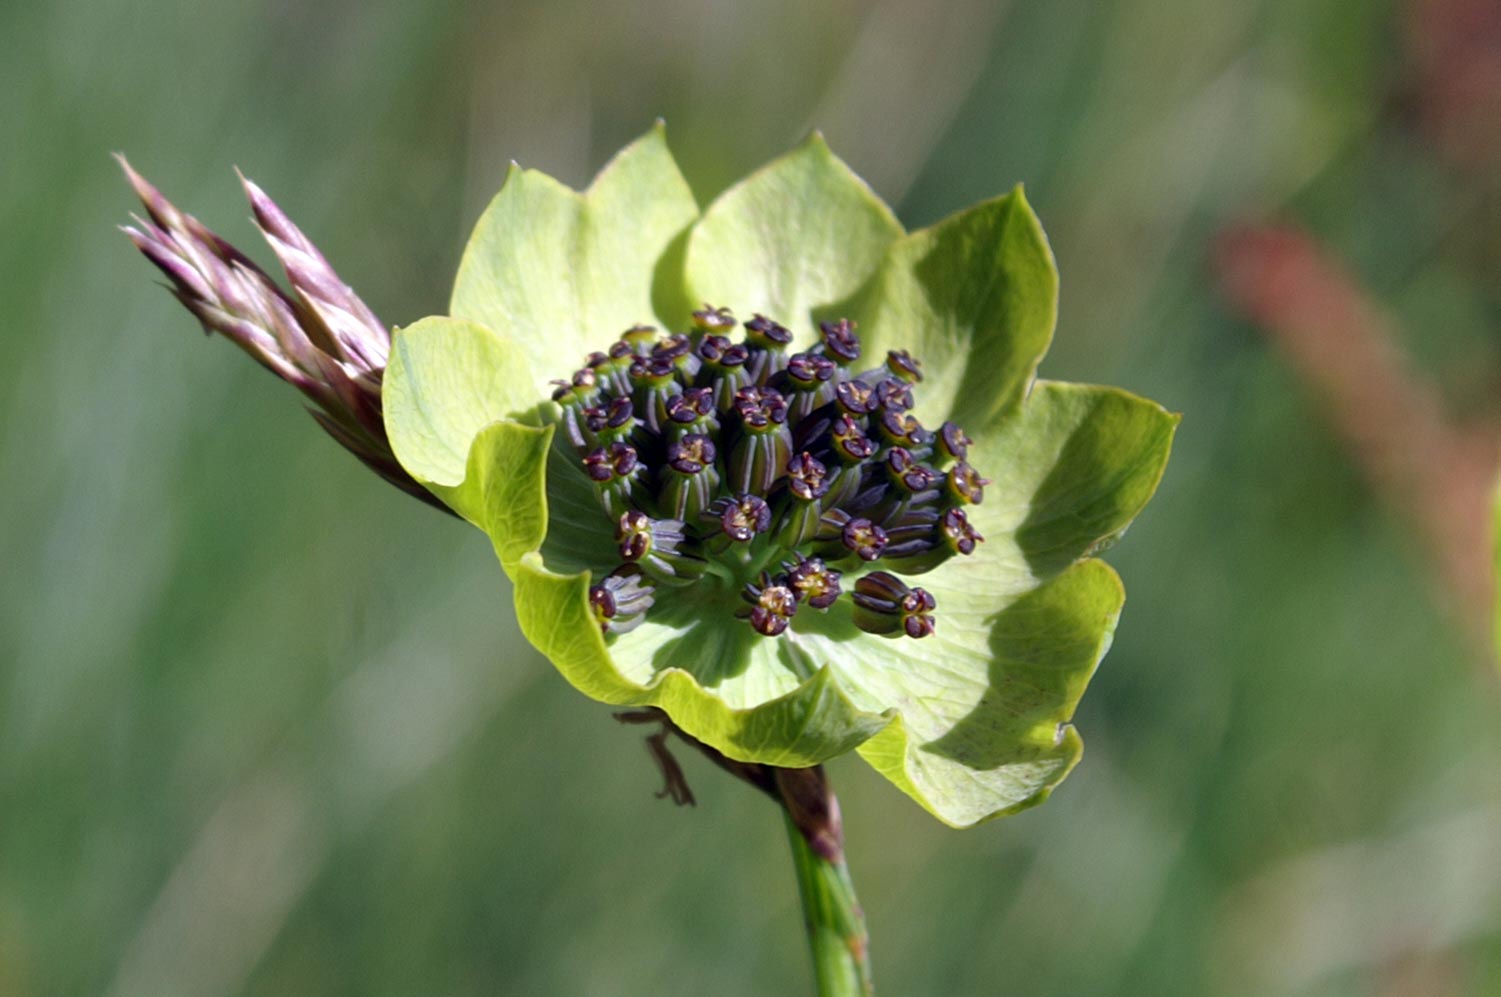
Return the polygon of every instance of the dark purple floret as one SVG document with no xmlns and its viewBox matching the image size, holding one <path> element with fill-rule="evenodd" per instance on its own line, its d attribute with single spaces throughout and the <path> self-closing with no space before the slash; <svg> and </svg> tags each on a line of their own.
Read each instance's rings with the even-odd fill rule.
<svg viewBox="0 0 1501 997">
<path fill-rule="evenodd" d="M 633 382 L 652 384 L 664 384 L 673 380 L 676 373 L 676 367 L 669 359 L 657 357 L 648 357 L 639 359 L 632 363 L 629 369 L 629 376 Z"/>
<path fill-rule="evenodd" d="M 600 447 L 590 452 L 584 459 L 585 468 L 589 477 L 596 482 L 603 483 L 628 476 L 637 469 L 638 456 L 634 447 L 624 443 L 617 442 L 605 447 Z"/>
<path fill-rule="evenodd" d="M 754 430 L 768 428 L 775 424 L 785 423 L 788 415 L 788 408 L 784 396 L 775 389 L 755 386 L 740 389 L 735 398 L 735 407 L 747 429 Z"/>
<path fill-rule="evenodd" d="M 855 417 L 860 417 L 875 411 L 880 407 L 881 403 L 874 389 L 865 381 L 858 379 L 849 379 L 839 383 L 836 389 L 836 397 L 843 412 Z"/>
<path fill-rule="evenodd" d="M 697 354 L 705 363 L 724 368 L 743 366 L 749 358 L 749 350 L 742 344 L 733 343 L 725 336 L 714 334 L 705 337 L 697 346 Z"/>
<path fill-rule="evenodd" d="M 922 380 L 921 364 L 905 350 L 897 350 L 888 353 L 886 364 L 888 371 L 900 380 L 912 385 Z"/>
<path fill-rule="evenodd" d="M 885 464 L 890 480 L 909 493 L 917 493 L 932 488 L 938 473 L 916 461 L 908 450 L 900 447 L 895 447 L 888 451 Z"/>
<path fill-rule="evenodd" d="M 668 447 L 667 463 L 675 470 L 685 474 L 696 474 L 713 463 L 716 455 L 715 445 L 707 435 L 688 435 Z"/>
<path fill-rule="evenodd" d="M 691 388 L 685 390 L 682 394 L 671 397 L 666 404 L 667 415 L 672 422 L 679 425 L 691 425 L 699 420 L 708 419 L 716 414 L 712 388 Z"/>
<path fill-rule="evenodd" d="M 550 383 L 557 386 L 552 399 L 561 403 L 571 401 L 584 401 L 593 397 L 597 392 L 597 378 L 593 369 L 586 367 L 576 372 L 570 380 L 555 380 Z"/>
<path fill-rule="evenodd" d="M 653 604 L 654 588 L 633 564 L 615 570 L 590 588 L 588 596 L 590 607 L 603 633 L 627 633 L 640 624 Z"/>
<path fill-rule="evenodd" d="M 790 330 L 758 313 L 750 320 L 745 323 L 748 341 L 752 346 L 761 348 L 774 347 L 780 348 L 789 345 L 793 338 Z"/>
<path fill-rule="evenodd" d="M 972 554 L 984 537 L 976 531 L 963 510 L 956 508 L 945 512 L 940 521 L 940 530 L 947 546 L 955 553 L 966 556 Z"/>
<path fill-rule="evenodd" d="M 879 435 L 885 443 L 895 446 L 921 446 L 926 440 L 926 433 L 916 418 L 905 412 L 888 409 L 881 411 L 876 423 Z"/>
<path fill-rule="evenodd" d="M 846 367 L 859 359 L 861 352 L 861 345 L 858 337 L 854 330 L 854 323 L 847 319 L 842 318 L 832 322 L 822 322 L 819 327 L 823 343 L 823 349 L 826 355 L 841 367 Z"/>
<path fill-rule="evenodd" d="M 789 379 L 795 387 L 807 389 L 829 381 L 835 376 L 836 368 L 833 362 L 822 356 L 810 353 L 799 353 L 789 359 L 787 373 Z"/>
<path fill-rule="evenodd" d="M 953 461 L 963 461 L 967 458 L 969 447 L 973 442 L 958 425 L 947 420 L 941 427 L 936 439 L 935 454 L 946 462 Z"/>
<path fill-rule="evenodd" d="M 914 395 L 911 385 L 903 381 L 892 378 L 887 378 L 877 382 L 874 390 L 878 406 L 882 409 L 903 412 L 910 410 L 914 405 Z"/>
<path fill-rule="evenodd" d="M 766 532 L 771 523 L 771 509 L 763 499 L 753 495 L 742 495 L 737 498 L 721 500 L 716 514 L 723 533 L 735 542 L 749 542 L 758 534 Z"/>
<path fill-rule="evenodd" d="M 651 347 L 651 356 L 655 359 L 674 362 L 680 358 L 693 354 L 692 342 L 686 334 L 674 334 L 664 338 Z"/>
<path fill-rule="evenodd" d="M 930 636 L 936 631 L 936 623 L 932 615 L 936 607 L 936 600 L 928 591 L 915 587 L 903 601 L 903 629 L 907 636 L 915 639 Z"/>
<path fill-rule="evenodd" d="M 793 458 L 788 464 L 787 471 L 789 482 L 788 487 L 794 496 L 805 501 L 811 501 L 823 496 L 828 490 L 828 471 L 824 464 L 806 451 Z"/>
<path fill-rule="evenodd" d="M 629 434 L 635 423 L 633 402 L 627 397 L 613 397 L 603 406 L 588 408 L 584 414 L 584 424 L 589 433 L 602 442 L 607 442 L 622 439 Z"/>
<path fill-rule="evenodd" d="M 785 631 L 797 610 L 797 594 L 785 584 L 775 582 L 763 572 L 759 584 L 748 584 L 743 594 L 752 607 L 747 616 L 755 630 L 765 636 L 777 636 Z"/>
<path fill-rule="evenodd" d="M 867 562 L 877 560 L 889 542 L 888 536 L 884 530 L 869 519 L 861 517 L 849 520 L 842 529 L 840 539 L 845 548 Z"/>
<path fill-rule="evenodd" d="M 620 546 L 620 556 L 627 561 L 639 561 L 652 551 L 652 534 L 650 517 L 636 510 L 631 510 L 621 515 L 617 529 L 616 538 Z"/>
<path fill-rule="evenodd" d="M 948 491 L 953 499 L 963 504 L 976 505 L 983 501 L 984 486 L 990 484 L 989 480 L 982 477 L 966 462 L 961 461 L 948 470 L 946 478 Z"/>
<path fill-rule="evenodd" d="M 733 330 L 737 323 L 735 317 L 728 308 L 717 308 L 705 302 L 703 309 L 692 312 L 692 324 L 695 331 L 699 334 L 709 334 L 722 335 Z"/>
<path fill-rule="evenodd" d="M 854 620 L 859 627 L 867 632 L 889 636 L 905 635 L 914 638 L 931 636 L 937 629 L 933 614 L 936 609 L 936 600 L 926 589 L 909 587 L 894 575 L 883 571 L 875 571 L 856 581 L 852 599 L 855 608 Z"/>
<path fill-rule="evenodd" d="M 831 434 L 831 444 L 836 457 L 846 463 L 858 464 L 868 459 L 876 453 L 876 447 L 854 419 L 848 415 L 839 417 L 834 423 Z"/>
<path fill-rule="evenodd" d="M 827 567 L 821 558 L 803 558 L 799 556 L 799 560 L 787 567 L 786 584 L 797 594 L 797 598 L 816 610 L 826 610 L 833 605 L 841 593 L 840 581 L 841 573 Z"/>
</svg>

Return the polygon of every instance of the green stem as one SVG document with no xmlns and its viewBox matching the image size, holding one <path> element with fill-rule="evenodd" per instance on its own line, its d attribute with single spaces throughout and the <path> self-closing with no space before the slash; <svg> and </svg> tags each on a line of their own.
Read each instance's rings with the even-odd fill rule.
<svg viewBox="0 0 1501 997">
<path fill-rule="evenodd" d="M 674 733 L 722 769 L 756 787 L 781 805 L 791 847 L 805 922 L 813 955 L 818 997 L 870 997 L 873 993 L 865 922 L 843 854 L 843 834 L 838 802 L 823 767 L 787 768 L 735 761 L 684 732 L 656 707 L 615 713 L 617 721 L 632 724 L 658 724 L 661 729 L 646 740 L 667 784 L 657 796 L 670 796 L 676 803 L 692 805 L 694 801 L 681 770 L 664 743 L 669 732 Z"/>
<path fill-rule="evenodd" d="M 805 921 L 812 952 L 819 997 L 865 997 L 873 993 L 867 946 L 867 934 L 863 915 L 842 852 L 832 859 L 823 857 L 813 848 L 788 811 L 784 810 L 785 823 L 793 856 Z"/>
</svg>

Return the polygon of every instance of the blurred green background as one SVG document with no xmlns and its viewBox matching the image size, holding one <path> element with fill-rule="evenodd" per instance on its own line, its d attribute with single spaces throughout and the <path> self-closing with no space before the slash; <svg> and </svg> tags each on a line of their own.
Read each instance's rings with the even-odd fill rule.
<svg viewBox="0 0 1501 997">
<path fill-rule="evenodd" d="M 1469 0 L 1196 3 L 1192 0 L 845 2 L 245 3 L 10 2 L 0 6 L 0 291 L 6 318 L 0 392 L 0 994 L 758 994 L 807 992 L 810 976 L 779 816 L 763 799 L 685 754 L 696 810 L 652 799 L 660 780 L 634 730 L 575 693 L 517 635 L 503 578 L 483 537 L 382 485 L 298 412 L 297 396 L 223 341 L 206 341 L 114 227 L 135 206 L 108 153 L 120 149 L 175 200 L 244 248 L 258 250 L 231 165 L 265 185 L 388 323 L 440 311 L 467 231 L 513 158 L 577 185 L 659 115 L 702 202 L 815 126 L 916 227 L 1022 180 L 1055 245 L 1064 284 L 1059 332 L 1045 375 L 1122 384 L 1186 414 L 1161 493 L 1111 557 L 1130 593 L 1116 642 L 1076 717 L 1089 748 L 1082 766 L 1042 809 L 963 833 L 945 829 L 851 758 L 831 767 L 846 810 L 850 859 L 869 917 L 883 994 L 1483 994 L 1501 991 L 1501 698 L 1408 519 L 1372 487 L 1299 372 L 1220 295 L 1213 254 L 1224 227 L 1249 217 L 1298 220 L 1373 291 L 1413 361 L 1459 418 L 1494 418 L 1501 389 L 1496 120 L 1435 120 L 1447 67 L 1496 49 L 1495 6 Z M 1496 100 L 1483 72 L 1460 95 Z"/>
</svg>

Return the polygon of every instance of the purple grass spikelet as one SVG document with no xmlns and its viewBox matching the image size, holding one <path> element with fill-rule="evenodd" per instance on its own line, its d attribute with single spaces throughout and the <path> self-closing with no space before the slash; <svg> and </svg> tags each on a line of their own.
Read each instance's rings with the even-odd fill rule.
<svg viewBox="0 0 1501 997">
<path fill-rule="evenodd" d="M 446 508 L 400 466 L 391 450 L 382 419 L 381 387 L 391 344 L 390 331 L 332 268 L 325 257 L 258 185 L 240 175 L 256 223 L 286 273 L 290 293 L 239 250 L 173 204 L 118 154 L 117 159 L 146 212 L 121 229 L 143 255 L 167 276 L 170 291 L 210 334 L 216 332 L 228 338 L 263 366 L 301 391 L 313 403 L 309 413 L 332 437 L 388 482 L 438 508 Z"/>
</svg>

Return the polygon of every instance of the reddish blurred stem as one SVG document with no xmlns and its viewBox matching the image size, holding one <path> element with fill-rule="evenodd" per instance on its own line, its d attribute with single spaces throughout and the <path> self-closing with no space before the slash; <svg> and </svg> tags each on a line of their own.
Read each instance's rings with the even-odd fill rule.
<svg viewBox="0 0 1501 997">
<path fill-rule="evenodd" d="M 1400 346 L 1397 326 L 1391 316 L 1369 295 L 1345 265 L 1296 226 L 1245 226 L 1231 229 L 1222 237 L 1216 262 L 1222 286 L 1232 305 L 1264 330 L 1296 372 L 1325 405 L 1326 414 L 1375 490 L 1417 526 L 1431 555 L 1437 580 L 1456 605 L 1466 629 L 1482 648 L 1488 647 L 1491 630 L 1491 572 L 1488 533 L 1490 493 L 1497 466 L 1497 434 L 1494 427 L 1459 426 L 1446 417 L 1439 392 L 1415 370 Z"/>
</svg>

